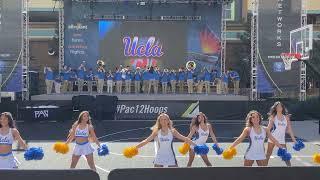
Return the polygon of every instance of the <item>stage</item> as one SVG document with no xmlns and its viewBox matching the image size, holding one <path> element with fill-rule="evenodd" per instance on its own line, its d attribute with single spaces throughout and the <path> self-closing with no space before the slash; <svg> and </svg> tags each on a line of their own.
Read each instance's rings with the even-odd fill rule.
<svg viewBox="0 0 320 180">
<path fill-rule="evenodd" d="M 37 95 L 31 96 L 31 100 L 35 101 L 56 100 L 72 100 L 73 95 L 74 96 L 83 95 L 90 95 L 94 96 L 98 95 L 102 95 L 117 96 L 119 100 L 132 101 L 146 101 L 146 100 L 150 101 L 154 100 L 155 101 L 248 101 L 249 97 L 248 96 L 236 95 L 218 95 L 214 94 L 210 95 L 202 94 L 106 94 L 108 93 L 100 94 L 95 93 L 91 94 L 85 93 L 80 93 L 72 92 L 74 93 L 56 94 L 47 94 Z"/>
</svg>

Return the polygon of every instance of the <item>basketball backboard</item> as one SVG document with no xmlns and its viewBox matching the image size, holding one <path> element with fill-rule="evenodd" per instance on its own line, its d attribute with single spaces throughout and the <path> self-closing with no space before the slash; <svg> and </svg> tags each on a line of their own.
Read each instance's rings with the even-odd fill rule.
<svg viewBox="0 0 320 180">
<path fill-rule="evenodd" d="M 301 54 L 301 59 L 304 60 L 308 60 L 310 56 L 310 50 L 312 50 L 313 40 L 313 27 L 312 25 L 308 25 L 303 27 L 290 31 L 290 53 L 297 53 Z"/>
</svg>

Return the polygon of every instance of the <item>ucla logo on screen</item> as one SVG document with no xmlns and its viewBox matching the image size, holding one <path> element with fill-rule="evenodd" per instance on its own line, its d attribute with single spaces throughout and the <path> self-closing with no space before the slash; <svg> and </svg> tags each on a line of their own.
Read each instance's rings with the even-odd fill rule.
<svg viewBox="0 0 320 180">
<path fill-rule="evenodd" d="M 139 41 L 139 39 L 136 35 L 132 38 L 128 36 L 126 36 L 123 38 L 124 50 L 124 56 L 131 57 L 160 57 L 164 55 L 163 51 L 162 50 L 162 45 L 156 42 L 156 38 L 152 36 L 148 38 L 146 42 Z"/>
<path fill-rule="evenodd" d="M 87 30 L 88 28 L 88 26 L 87 25 L 83 25 L 80 23 L 75 24 L 77 25 L 72 24 L 68 25 L 68 29 L 73 30 Z"/>
</svg>

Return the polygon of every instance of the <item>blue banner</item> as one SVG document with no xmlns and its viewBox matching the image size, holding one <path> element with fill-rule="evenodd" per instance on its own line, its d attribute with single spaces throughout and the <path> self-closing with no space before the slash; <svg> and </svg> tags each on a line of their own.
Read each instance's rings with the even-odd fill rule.
<svg viewBox="0 0 320 180">
<path fill-rule="evenodd" d="M 17 92 L 21 92 L 22 89 L 21 84 L 22 73 L 21 64 L 21 60 L 19 61 L 21 49 L 21 43 L 22 37 L 21 30 L 21 4 L 22 6 L 21 0 L 0 0 L 0 73 L 2 76 L 2 82 L 0 82 L 2 85 L 2 91 Z"/>
</svg>

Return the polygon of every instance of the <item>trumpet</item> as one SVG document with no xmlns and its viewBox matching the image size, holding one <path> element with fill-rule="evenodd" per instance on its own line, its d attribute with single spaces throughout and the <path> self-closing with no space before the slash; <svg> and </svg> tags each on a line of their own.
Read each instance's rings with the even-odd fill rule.
<svg viewBox="0 0 320 180">
<path fill-rule="evenodd" d="M 186 64 L 186 69 L 189 70 L 195 70 L 196 69 L 196 65 L 195 61 L 188 61 Z"/>
</svg>

